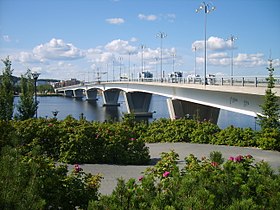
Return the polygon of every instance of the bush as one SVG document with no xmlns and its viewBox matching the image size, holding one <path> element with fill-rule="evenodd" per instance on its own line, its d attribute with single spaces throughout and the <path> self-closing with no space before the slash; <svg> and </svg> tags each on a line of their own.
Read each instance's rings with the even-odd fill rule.
<svg viewBox="0 0 280 210">
<path fill-rule="evenodd" d="M 172 151 L 171 152 L 162 154 L 162 159 L 153 167 L 147 170 L 144 175 L 137 180 L 131 179 L 127 182 L 120 179 L 117 186 L 111 195 L 101 196 L 99 200 L 91 201 L 89 205 L 88 209 L 187 209 L 247 209 L 249 204 L 252 209 L 278 209 L 280 202 L 280 175 L 273 172 L 266 162 L 260 162 L 253 165 L 254 159 L 251 155 L 243 156 L 231 157 L 222 165 L 223 159 L 218 152 L 212 152 L 211 159 L 204 158 L 201 160 L 192 155 L 186 157 L 186 165 L 180 172 L 176 162 L 178 155 Z M 220 162 L 215 162 L 211 160 L 213 158 Z"/>
<path fill-rule="evenodd" d="M 231 126 L 230 126 L 226 128 L 217 133 L 215 139 L 212 140 L 213 144 L 219 144 L 233 146 L 256 146 L 255 133 L 251 128 L 238 128 Z"/>
<path fill-rule="evenodd" d="M 5 147 L 1 153 L 0 164 L 0 182 L 1 186 L 0 191 L 0 208 L 3 209 L 59 209 L 74 209 L 78 206 L 86 210 L 89 200 L 96 200 L 98 196 L 98 190 L 100 186 L 100 182 L 102 177 L 98 174 L 94 175 L 84 173 L 80 167 L 76 164 L 73 170 L 69 173 L 66 165 L 57 165 L 51 159 L 38 154 L 39 149 L 34 149 L 27 155 L 22 155 L 20 149 Z"/>
<path fill-rule="evenodd" d="M 275 150 L 280 151 L 280 132 L 278 129 L 272 128 L 266 128 L 268 129 L 263 129 L 262 132 L 259 133 L 257 139 L 257 144 L 260 148 L 268 150 Z"/>
</svg>

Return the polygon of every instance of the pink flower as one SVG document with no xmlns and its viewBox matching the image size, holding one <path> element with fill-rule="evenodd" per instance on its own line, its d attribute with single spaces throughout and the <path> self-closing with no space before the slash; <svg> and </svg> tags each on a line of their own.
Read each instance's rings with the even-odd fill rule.
<svg viewBox="0 0 280 210">
<path fill-rule="evenodd" d="M 53 125 L 54 124 L 50 123 L 49 122 L 48 127 L 52 127 Z"/>
<path fill-rule="evenodd" d="M 75 164 L 74 167 L 74 171 L 77 173 L 81 171 L 81 169 L 79 165 L 77 164 Z"/>
<path fill-rule="evenodd" d="M 241 162 L 243 158 L 243 157 L 244 156 L 240 155 L 236 157 L 235 158 L 236 163 L 237 162 Z"/>
<path fill-rule="evenodd" d="M 249 154 L 245 157 L 248 159 L 252 159 L 253 158 L 252 155 Z"/>
<path fill-rule="evenodd" d="M 168 177 L 170 174 L 170 172 L 166 171 L 163 173 L 163 177 Z"/>
<path fill-rule="evenodd" d="M 234 161 L 235 158 L 231 156 L 232 157 L 229 157 L 230 162 L 231 161 Z"/>
<path fill-rule="evenodd" d="M 137 139 L 133 138 L 130 138 L 131 141 L 135 141 Z"/>
<path fill-rule="evenodd" d="M 218 163 L 216 162 L 211 162 L 211 165 L 215 167 L 219 166 L 218 165 Z"/>
<path fill-rule="evenodd" d="M 145 176 L 140 176 L 138 179 L 138 181 L 142 181 L 144 177 Z"/>
</svg>

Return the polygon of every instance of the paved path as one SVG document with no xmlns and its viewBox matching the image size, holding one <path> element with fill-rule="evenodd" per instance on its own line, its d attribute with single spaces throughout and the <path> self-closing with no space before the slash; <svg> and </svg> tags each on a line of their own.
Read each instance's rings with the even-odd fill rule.
<svg viewBox="0 0 280 210">
<path fill-rule="evenodd" d="M 179 154 L 179 164 L 184 164 L 184 158 L 190 154 L 193 154 L 200 159 L 204 156 L 208 158 L 211 151 L 220 151 L 225 159 L 231 156 L 244 155 L 252 155 L 257 162 L 263 160 L 269 163 L 274 170 L 278 172 L 278 170 L 280 167 L 280 152 L 272 151 L 268 151 L 262 150 L 255 148 L 244 148 L 228 146 L 210 145 L 201 144 L 179 143 L 158 143 L 154 144 L 146 144 L 150 149 L 150 153 L 151 159 L 155 160 L 159 159 L 162 152 L 167 152 L 173 149 Z M 116 187 L 117 182 L 117 178 L 122 177 L 127 180 L 130 178 L 134 178 L 138 179 L 148 166 L 126 166 L 120 165 L 98 164 L 86 164 L 81 166 L 85 172 L 94 174 L 98 173 L 102 174 L 104 178 L 102 181 L 100 189 L 100 193 L 105 194 L 111 194 L 112 190 Z"/>
</svg>

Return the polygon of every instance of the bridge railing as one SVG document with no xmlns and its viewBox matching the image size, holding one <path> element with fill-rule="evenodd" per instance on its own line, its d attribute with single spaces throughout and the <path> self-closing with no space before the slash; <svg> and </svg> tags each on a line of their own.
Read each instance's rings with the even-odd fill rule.
<svg viewBox="0 0 280 210">
<path fill-rule="evenodd" d="M 207 85 L 226 86 L 241 86 L 262 87 L 266 87 L 268 83 L 267 78 L 268 77 L 262 76 L 255 77 L 249 76 L 242 76 L 226 77 L 222 77 L 216 76 L 218 77 L 207 77 Z M 168 83 L 189 84 L 205 85 L 204 84 L 204 78 L 169 78 L 165 77 L 167 78 L 158 78 L 140 79 L 136 78 L 132 79 L 112 80 L 100 81 L 86 82 L 76 85 L 70 87 L 73 88 L 83 86 L 89 86 L 99 84 L 103 82 L 140 82 L 138 83 L 145 82 L 149 82 Z M 275 82 L 275 87 L 280 88 L 280 76 L 274 76 Z M 63 87 L 57 88 L 57 90 L 62 90 L 67 89 L 67 86 Z"/>
<path fill-rule="evenodd" d="M 245 86 L 262 87 L 266 87 L 268 82 L 267 77 L 263 76 L 258 77 L 244 76 L 235 76 L 233 77 L 207 77 L 207 85 L 211 85 L 232 86 Z M 193 84 L 199 84 L 203 85 L 204 83 L 204 78 L 154 78 L 152 79 L 134 79 L 126 80 L 125 81 L 134 82 L 153 82 L 168 83 L 172 83 Z M 277 77 L 274 77 L 275 81 L 275 85 L 276 87 L 280 87 L 280 76 L 276 76 Z M 119 81 L 123 81 L 125 80 L 119 80 Z"/>
</svg>

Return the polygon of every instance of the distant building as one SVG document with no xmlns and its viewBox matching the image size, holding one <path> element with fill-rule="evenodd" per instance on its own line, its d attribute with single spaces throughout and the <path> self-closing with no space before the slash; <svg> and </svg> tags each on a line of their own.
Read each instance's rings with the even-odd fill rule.
<svg viewBox="0 0 280 210">
<path fill-rule="evenodd" d="M 74 78 L 73 78 L 69 80 L 63 80 L 59 82 L 54 83 L 53 87 L 54 85 L 54 88 L 56 88 L 70 86 L 74 85 L 81 84 L 81 81 L 78 80 Z"/>
</svg>

